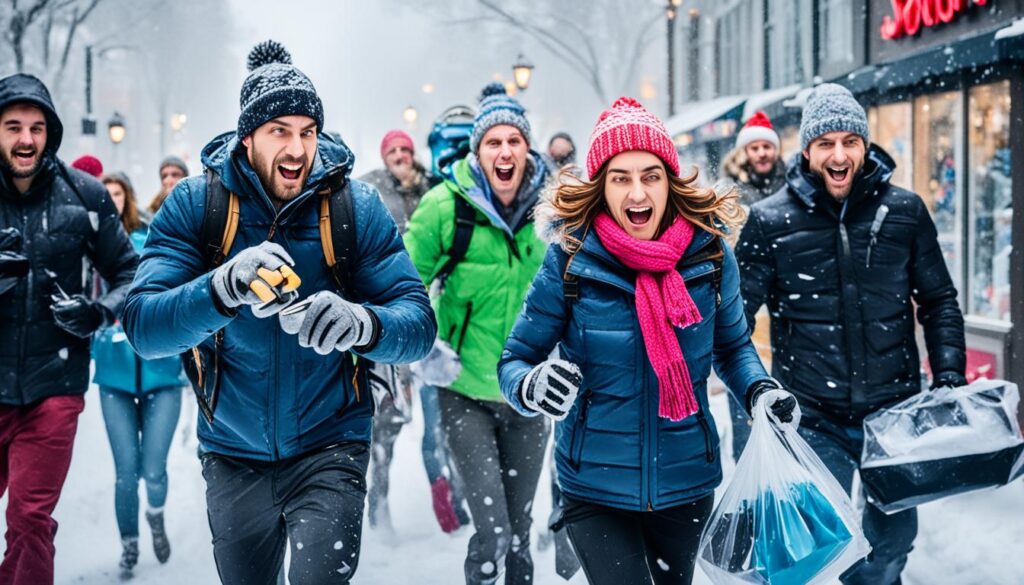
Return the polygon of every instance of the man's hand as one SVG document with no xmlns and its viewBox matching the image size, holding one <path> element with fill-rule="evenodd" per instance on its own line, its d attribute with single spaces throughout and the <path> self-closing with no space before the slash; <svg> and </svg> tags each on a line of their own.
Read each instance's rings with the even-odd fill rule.
<svg viewBox="0 0 1024 585">
<path fill-rule="evenodd" d="M 578 394 L 582 381 L 582 375 L 578 366 L 568 361 L 560 359 L 551 359 L 535 366 L 523 380 L 520 391 L 521 401 L 528 408 L 558 421 L 563 420 L 567 415 Z"/>
<path fill-rule="evenodd" d="M 300 346 L 312 348 L 320 355 L 326 355 L 334 351 L 347 351 L 353 347 L 367 345 L 374 337 L 374 320 L 363 306 L 348 302 L 331 291 L 322 291 L 310 296 L 305 309 L 297 312 L 285 311 L 279 315 L 281 326 L 286 333 L 297 334 Z"/>
<path fill-rule="evenodd" d="M 261 318 L 275 314 L 296 299 L 298 295 L 291 283 L 298 280 L 285 280 L 282 274 L 291 272 L 294 262 L 288 253 L 278 243 L 264 242 L 261 244 L 244 250 L 233 258 L 214 270 L 211 280 L 213 293 L 224 307 L 232 309 L 245 305 L 260 305 L 253 309 L 254 314 Z M 269 295 L 274 298 L 261 298 L 261 294 L 265 297 Z"/>
<path fill-rule="evenodd" d="M 104 322 L 104 312 L 101 306 L 87 299 L 81 293 L 66 299 L 57 301 L 50 306 L 57 325 L 69 333 L 81 338 L 86 338 L 93 334 Z"/>
<path fill-rule="evenodd" d="M 935 390 L 944 387 L 956 388 L 968 385 L 968 383 L 964 375 L 957 372 L 949 371 L 939 373 L 935 376 L 929 390 Z"/>
</svg>

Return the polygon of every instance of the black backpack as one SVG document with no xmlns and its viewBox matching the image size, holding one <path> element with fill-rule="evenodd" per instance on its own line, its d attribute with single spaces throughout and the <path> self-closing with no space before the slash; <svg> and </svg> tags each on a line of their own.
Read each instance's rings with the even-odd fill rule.
<svg viewBox="0 0 1024 585">
<path fill-rule="evenodd" d="M 340 171 L 325 176 L 325 187 L 317 193 L 320 197 L 319 226 L 325 261 L 342 296 L 352 302 L 357 298 L 351 282 L 356 248 L 356 228 L 350 184 Z M 219 266 L 229 254 L 237 232 L 240 210 L 238 195 L 224 188 L 219 175 L 211 170 L 207 170 L 205 208 L 200 234 L 201 252 L 208 270 Z M 184 367 L 204 417 L 212 424 L 219 394 L 220 373 L 220 353 L 223 342 L 223 329 L 214 333 L 214 348 L 210 349 L 195 346 L 181 355 Z M 368 368 L 362 366 L 360 357 L 356 364 L 356 375 L 354 379 L 357 400 L 360 400 L 360 373 Z M 277 225 L 272 225 L 267 240 L 273 236 Z"/>
</svg>

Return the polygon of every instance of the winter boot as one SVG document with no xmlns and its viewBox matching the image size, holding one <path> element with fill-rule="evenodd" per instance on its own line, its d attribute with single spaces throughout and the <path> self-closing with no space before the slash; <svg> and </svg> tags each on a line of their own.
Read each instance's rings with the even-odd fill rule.
<svg viewBox="0 0 1024 585">
<path fill-rule="evenodd" d="M 171 550 L 164 525 L 164 521 L 163 508 L 147 510 L 145 516 L 151 528 L 152 532 L 154 551 L 157 558 L 160 563 L 166 563 L 169 558 Z"/>
<path fill-rule="evenodd" d="M 121 559 L 119 565 L 120 571 L 119 578 L 123 581 L 130 580 L 133 576 L 133 567 L 137 564 L 139 553 L 137 537 L 126 537 L 122 539 L 123 550 Z"/>
</svg>

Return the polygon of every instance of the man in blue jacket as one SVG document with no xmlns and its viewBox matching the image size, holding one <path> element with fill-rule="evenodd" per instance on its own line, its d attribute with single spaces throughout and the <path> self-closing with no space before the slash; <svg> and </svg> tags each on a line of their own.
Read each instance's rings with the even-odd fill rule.
<svg viewBox="0 0 1024 585">
<path fill-rule="evenodd" d="M 210 523 L 219 577 L 226 584 L 275 583 L 283 564 L 286 541 L 291 543 L 290 583 L 349 583 L 358 563 L 373 401 L 354 364 L 354 354 L 385 363 L 405 363 L 425 356 L 437 331 L 425 289 L 403 247 L 397 228 L 375 189 L 348 178 L 354 157 L 344 145 L 323 134 L 323 107 L 309 79 L 293 65 L 285 48 L 270 41 L 256 47 L 248 58 L 251 72 L 243 84 L 237 133 L 227 133 L 213 140 L 203 151 L 203 163 L 239 201 L 238 231 L 227 259 L 214 270 L 205 264 L 201 238 L 208 179 L 197 176 L 180 182 L 154 219 L 138 274 L 128 298 L 123 323 L 130 342 L 145 359 L 173 355 L 197 346 L 208 352 L 215 348 L 213 334 L 221 330 L 219 367 L 205 373 L 219 377 L 219 398 L 212 422 L 200 416 L 198 428 Z M 350 300 L 341 297 L 325 261 L 318 230 L 320 193 L 339 172 L 349 184 L 356 235 Z M 288 265 L 302 280 L 299 290 L 286 295 L 312 301 L 303 311 L 273 316 L 290 303 L 262 304 L 248 286 L 261 275 Z"/>
</svg>

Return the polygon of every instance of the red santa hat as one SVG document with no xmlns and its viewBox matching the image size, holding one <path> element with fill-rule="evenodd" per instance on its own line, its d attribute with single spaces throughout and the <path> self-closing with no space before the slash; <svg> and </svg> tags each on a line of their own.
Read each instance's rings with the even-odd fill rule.
<svg viewBox="0 0 1024 585">
<path fill-rule="evenodd" d="M 762 111 L 757 111 L 745 124 L 737 136 L 736 145 L 737 148 L 743 148 L 753 142 L 762 140 L 770 142 L 778 149 L 780 145 L 779 135 L 775 131 L 771 122 L 767 115 Z"/>
</svg>

